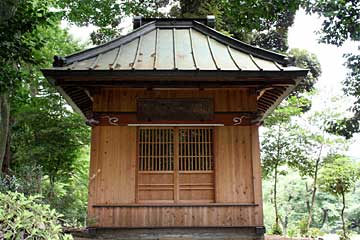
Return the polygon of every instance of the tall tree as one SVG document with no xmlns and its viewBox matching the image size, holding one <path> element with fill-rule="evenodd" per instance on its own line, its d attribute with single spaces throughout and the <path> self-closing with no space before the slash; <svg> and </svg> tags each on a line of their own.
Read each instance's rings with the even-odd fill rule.
<svg viewBox="0 0 360 240">
<path fill-rule="evenodd" d="M 10 107 L 10 103 L 9 98 L 12 92 L 22 80 L 22 66 L 25 64 L 34 64 L 41 63 L 44 59 L 35 59 L 33 54 L 34 50 L 41 48 L 44 42 L 38 29 L 41 27 L 52 26 L 56 18 L 56 14 L 49 11 L 51 5 L 51 1 L 39 1 L 25 0 L 16 2 L 6 1 L 2 1 L 2 14 L 0 24 L 0 63 L 2 67 L 0 70 L 0 125 L 1 129 L 0 136 L 0 166 L 2 166 L 8 141 L 9 131 Z"/>
<path fill-rule="evenodd" d="M 12 108 L 11 115 L 10 135 L 12 140 L 11 143 L 11 161 L 12 167 L 8 162 L 7 167 L 11 167 L 14 172 L 25 166 L 34 166 L 43 170 L 38 174 L 40 179 L 43 173 L 48 176 L 50 180 L 50 185 L 54 186 L 55 181 L 66 179 L 71 173 L 73 166 L 82 147 L 88 144 L 88 130 L 80 117 L 68 109 L 65 101 L 55 90 L 42 75 L 40 71 L 41 68 L 50 66 L 54 55 L 57 53 L 66 54 L 79 50 L 81 48 L 58 24 L 53 26 L 41 27 L 37 29 L 45 42 L 41 48 L 32 50 L 33 57 L 38 64 L 23 63 L 21 69 L 22 81 L 17 83 L 17 87 L 13 89 L 10 98 Z"/>
<path fill-rule="evenodd" d="M 286 102 L 275 110 L 265 121 L 265 125 L 267 128 L 264 133 L 261 148 L 262 166 L 265 177 L 272 177 L 273 181 L 273 196 L 272 200 L 274 205 L 275 219 L 275 228 L 279 230 L 281 222 L 284 228 L 285 223 L 279 213 L 278 202 L 278 181 L 279 175 L 283 174 L 281 167 L 287 164 L 298 161 L 305 161 L 302 159 L 306 158 L 306 147 L 299 137 L 298 132 L 299 126 L 293 123 L 291 119 L 295 116 L 298 116 L 302 114 L 302 108 L 299 106 L 301 99 L 297 99 L 296 97 L 292 97 Z"/>
<path fill-rule="evenodd" d="M 346 207 L 346 194 L 349 193 L 354 186 L 359 176 L 359 167 L 348 158 L 344 156 L 338 155 L 334 155 L 329 157 L 332 164 L 324 167 L 320 173 L 321 177 L 319 183 L 319 185 L 322 190 L 341 198 L 342 206 L 341 212 L 342 230 L 342 239 L 349 239 L 344 214 Z"/>
<path fill-rule="evenodd" d="M 306 231 L 308 234 L 313 218 L 313 214 L 315 206 L 316 195 L 318 190 L 318 182 L 319 172 L 328 162 L 326 156 L 336 152 L 343 152 L 346 148 L 346 141 L 341 137 L 332 135 L 326 132 L 326 124 L 328 120 L 334 117 L 335 113 L 330 108 L 326 108 L 321 112 L 315 112 L 306 117 L 306 123 L 299 132 L 299 133 L 306 142 L 307 150 L 307 155 L 306 157 L 293 162 L 289 165 L 298 170 L 301 176 L 309 178 L 311 182 L 310 187 L 306 184 L 306 190 L 309 195 L 306 199 L 306 206 L 308 214 L 307 218 Z"/>
</svg>

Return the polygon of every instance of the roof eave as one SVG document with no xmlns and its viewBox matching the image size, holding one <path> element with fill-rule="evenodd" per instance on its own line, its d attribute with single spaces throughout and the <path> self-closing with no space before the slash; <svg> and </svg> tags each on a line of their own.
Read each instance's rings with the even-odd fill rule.
<svg viewBox="0 0 360 240">
<path fill-rule="evenodd" d="M 265 113 L 263 115 L 260 121 L 262 122 L 265 118 L 271 114 L 280 104 L 283 100 L 287 98 L 290 94 L 298 85 L 303 79 L 304 81 L 305 76 L 299 76 L 294 79 L 295 83 L 294 85 L 289 85 L 287 88 L 280 97 L 278 97 L 276 101 L 273 103 L 271 107 L 267 109 Z"/>
<path fill-rule="evenodd" d="M 56 79 L 49 75 L 46 75 L 43 71 L 43 69 L 41 69 L 45 77 L 52 86 L 55 87 L 55 88 L 65 100 L 72 108 L 75 112 L 79 114 L 83 119 L 86 119 L 86 117 L 84 113 L 82 111 L 71 98 L 63 89 L 62 87 L 56 84 Z"/>
</svg>

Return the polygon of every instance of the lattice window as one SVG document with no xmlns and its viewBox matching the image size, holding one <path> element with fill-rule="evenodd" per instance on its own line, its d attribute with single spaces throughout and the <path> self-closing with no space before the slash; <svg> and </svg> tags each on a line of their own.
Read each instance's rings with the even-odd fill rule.
<svg viewBox="0 0 360 240">
<path fill-rule="evenodd" d="M 174 134 L 174 130 L 166 128 L 147 128 L 143 129 L 139 129 L 139 171 L 174 171 L 174 146 L 173 142 Z"/>
<path fill-rule="evenodd" d="M 213 129 L 209 128 L 186 128 L 182 129 L 179 129 L 179 171 L 206 171 L 213 170 L 214 165 L 213 162 Z"/>
</svg>

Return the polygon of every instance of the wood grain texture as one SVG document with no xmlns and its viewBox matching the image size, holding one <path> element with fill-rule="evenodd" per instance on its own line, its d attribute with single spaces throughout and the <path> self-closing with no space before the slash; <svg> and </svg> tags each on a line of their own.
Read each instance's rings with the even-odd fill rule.
<svg viewBox="0 0 360 240">
<path fill-rule="evenodd" d="M 136 112 L 136 98 L 176 98 L 180 99 L 189 98 L 212 98 L 214 101 L 214 108 L 215 112 L 227 112 L 250 111 L 257 111 L 257 103 L 256 94 L 253 94 L 251 90 L 245 88 L 243 89 L 236 89 L 200 90 L 155 90 L 133 89 L 102 88 L 99 93 L 94 96 L 93 112 Z"/>
<path fill-rule="evenodd" d="M 133 207 L 135 203 L 136 143 L 136 129 L 129 127 L 93 127 L 92 156 L 90 174 L 89 199 L 89 216 L 96 220 L 92 226 L 103 227 L 167 227 L 176 226 L 180 227 L 193 226 L 263 226 L 263 220 L 261 190 L 261 171 L 259 155 L 258 126 L 242 126 L 240 127 L 216 127 L 214 133 L 215 174 L 203 174 L 199 177 L 196 172 L 191 173 L 179 172 L 180 186 L 179 203 L 188 204 L 196 204 L 196 206 L 163 207 L 145 206 Z M 146 171 L 138 174 L 139 194 L 137 204 L 150 203 L 154 200 L 154 204 L 169 204 L 174 203 L 174 174 L 170 171 L 168 175 L 162 173 L 157 176 L 156 172 L 150 173 Z M 158 190 L 154 199 L 153 199 L 152 188 L 168 188 L 168 191 L 164 191 L 159 202 Z M 215 204 L 235 204 L 242 203 L 244 206 L 210 206 L 209 199 L 215 199 Z M 93 205 L 106 205 L 114 207 L 93 207 Z"/>
<path fill-rule="evenodd" d="M 256 219 L 256 222 L 260 224 L 261 225 L 263 225 L 263 208 L 262 203 L 263 205 L 262 194 L 262 177 L 261 179 L 262 173 L 260 155 L 260 148 L 259 139 L 258 126 L 251 126 L 251 137 L 252 159 L 253 176 L 254 196 L 254 203 L 259 205 L 254 210 L 254 215 Z"/>
<path fill-rule="evenodd" d="M 99 142 L 100 134 L 100 127 L 93 127 L 91 131 L 91 148 L 90 159 L 91 157 L 90 164 L 89 174 L 88 193 L 88 213 L 89 225 L 95 224 L 91 219 L 95 218 L 95 214 L 94 210 L 92 206 L 97 203 L 96 193 L 97 193 L 96 185 L 97 175 L 99 154 L 99 148 L 100 140 Z"/>
<path fill-rule="evenodd" d="M 251 147 L 250 143 L 251 135 L 251 127 L 247 126 L 235 127 L 228 126 L 224 127 L 216 127 L 216 157 L 215 155 L 216 162 L 216 202 L 227 202 L 250 203 L 254 203 L 254 193 L 252 177 L 253 177 Z"/>
<path fill-rule="evenodd" d="M 187 207 L 118 207 L 96 208 L 95 213 L 97 217 L 97 226 L 100 227 L 168 227 L 227 227 L 254 226 L 260 226 L 256 220 L 254 213 L 254 207 L 250 206 L 243 207 L 235 206 L 225 206 L 221 207 L 217 206 L 209 207 L 192 207 Z"/>
<path fill-rule="evenodd" d="M 135 188 L 136 146 L 136 127 L 94 127 L 92 137 L 92 149 L 90 169 L 89 196 L 89 204 L 98 203 L 135 203 Z"/>
</svg>

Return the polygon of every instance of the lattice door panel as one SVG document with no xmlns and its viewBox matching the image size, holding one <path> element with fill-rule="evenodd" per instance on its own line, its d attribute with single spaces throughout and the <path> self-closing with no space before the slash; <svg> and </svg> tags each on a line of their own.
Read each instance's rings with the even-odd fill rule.
<svg viewBox="0 0 360 240">
<path fill-rule="evenodd" d="M 140 128 L 139 131 L 139 171 L 173 171 L 174 169 L 174 131 L 173 129 L 161 128 Z"/>
<path fill-rule="evenodd" d="M 139 161 L 138 174 L 138 202 L 174 202 L 174 129 L 170 128 L 139 128 L 138 135 L 138 157 Z"/>
<path fill-rule="evenodd" d="M 178 130 L 179 144 L 179 176 L 178 180 L 179 188 L 179 202 L 214 202 L 215 197 L 214 184 L 215 180 L 214 178 L 213 135 L 213 128 L 181 128 Z"/>
<path fill-rule="evenodd" d="M 179 129 L 179 171 L 212 171 L 214 166 L 213 161 L 213 129 L 209 128 L 186 128 L 182 129 Z"/>
</svg>

